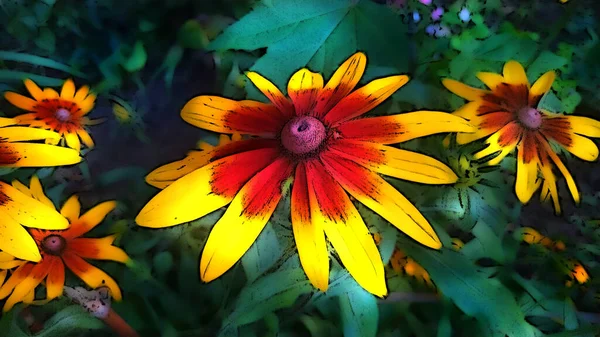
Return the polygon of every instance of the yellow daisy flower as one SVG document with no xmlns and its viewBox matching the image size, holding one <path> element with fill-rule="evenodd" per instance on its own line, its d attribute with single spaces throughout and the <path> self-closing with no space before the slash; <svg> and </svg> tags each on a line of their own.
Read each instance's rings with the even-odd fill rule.
<svg viewBox="0 0 600 337">
<path fill-rule="evenodd" d="M 515 187 L 517 197 L 525 205 L 542 185 L 541 201 L 552 199 L 556 213 L 560 213 L 560 207 L 555 176 L 552 165 L 553 162 L 566 179 L 568 187 L 575 202 L 579 204 L 580 196 L 572 176 L 552 148 L 549 142 L 555 142 L 582 160 L 593 161 L 598 158 L 598 149 L 592 140 L 585 137 L 600 137 L 600 122 L 586 117 L 556 114 L 541 110 L 538 106 L 543 95 L 549 91 L 555 78 L 555 71 L 547 71 L 531 86 L 523 68 L 517 61 L 509 61 L 504 65 L 503 75 L 481 71 L 477 76 L 490 90 L 474 88 L 454 80 L 448 79 L 443 80 L 444 86 L 457 95 L 471 101 L 453 113 L 468 120 L 479 129 L 474 133 L 459 133 L 456 140 L 461 145 L 486 137 L 487 148 L 475 154 L 475 160 L 499 152 L 497 156 L 488 163 L 492 165 L 498 164 L 505 156 L 517 149 L 517 173 Z"/>
<path fill-rule="evenodd" d="M 62 296 L 65 279 L 65 268 L 69 269 L 89 286 L 93 288 L 104 286 L 109 288 L 114 299 L 119 301 L 122 297 L 120 289 L 115 280 L 103 271 L 87 262 L 85 259 L 108 260 L 126 263 L 130 260 L 123 250 L 112 245 L 117 236 L 113 235 L 102 238 L 86 238 L 82 236 L 100 224 L 109 212 L 115 208 L 117 202 L 113 201 L 102 202 L 81 216 L 78 198 L 75 194 L 69 198 L 60 210 L 61 215 L 72 224 L 68 229 L 47 231 L 34 229 L 29 231 L 43 255 L 40 261 L 17 264 L 11 267 L 18 267 L 0 289 L 0 299 L 7 298 L 3 311 L 9 311 L 16 303 L 21 302 L 34 301 L 30 296 L 38 285 L 45 279 L 47 292 L 46 301 Z M 29 188 L 18 181 L 13 181 L 13 187 L 50 207 L 54 208 L 54 204 L 44 193 L 38 178 L 33 176 Z"/>
<path fill-rule="evenodd" d="M 70 79 L 66 80 L 62 87 L 60 95 L 55 90 L 50 88 L 40 89 L 32 80 L 26 79 L 24 83 L 33 99 L 24 96 L 13 92 L 6 92 L 4 96 L 9 102 L 17 107 L 31 112 L 15 117 L 19 124 L 52 130 L 60 134 L 61 138 L 54 139 L 56 142 L 65 140 L 67 146 L 78 151 L 81 149 L 81 140 L 89 149 L 95 145 L 87 130 L 85 126 L 99 124 L 100 120 L 91 120 L 86 116 L 94 106 L 96 95 L 91 93 L 88 86 L 84 86 L 76 91 L 74 82 Z"/>
<path fill-rule="evenodd" d="M 440 161 L 422 154 L 393 147 L 389 145 L 437 133 L 475 131 L 464 119 L 443 112 L 423 111 L 369 118 L 363 117 L 366 113 L 382 103 L 408 81 L 407 75 L 398 75 L 377 79 L 355 90 L 366 66 L 366 56 L 360 52 L 353 55 L 341 65 L 327 83 L 321 75 L 305 68 L 296 72 L 290 79 L 286 97 L 272 82 L 252 71 L 246 75 L 270 100 L 269 104 L 248 100 L 238 101 L 216 96 L 199 96 L 189 101 L 181 111 L 182 118 L 197 127 L 220 133 L 257 136 L 248 139 L 235 141 L 211 151 L 188 156 L 185 168 L 179 163 L 162 172 L 164 180 L 173 181 L 152 199 L 140 212 L 135 221 L 141 226 L 159 228 L 171 226 L 195 220 L 229 204 L 224 214 L 212 229 L 203 251 L 200 263 L 201 279 L 206 282 L 212 281 L 227 271 L 245 254 L 269 220 L 282 197 L 282 184 L 292 177 L 294 181 L 291 193 L 291 220 L 301 263 L 309 279 L 318 288 L 324 291 L 329 287 L 329 257 L 326 238 L 332 244 L 344 265 L 362 287 L 379 297 L 387 294 L 383 264 L 378 250 L 363 220 L 348 194 L 378 213 L 408 235 L 425 246 L 438 249 L 441 243 L 431 225 L 412 203 L 378 174 L 382 174 L 425 184 L 452 184 L 457 178 L 453 171 Z"/>
</svg>

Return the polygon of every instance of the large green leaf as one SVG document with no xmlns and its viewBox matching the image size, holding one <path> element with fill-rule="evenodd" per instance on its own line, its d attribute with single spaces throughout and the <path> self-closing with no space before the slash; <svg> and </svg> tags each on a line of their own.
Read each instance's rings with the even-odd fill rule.
<svg viewBox="0 0 600 337">
<path fill-rule="evenodd" d="M 341 319 L 345 337 L 359 336 L 362 337 L 375 337 L 377 333 L 379 313 L 378 312 L 377 302 L 374 296 L 360 287 L 356 286 L 348 289 L 347 293 L 341 295 L 339 299 L 341 315 Z"/>
<path fill-rule="evenodd" d="M 268 47 L 266 54 L 259 59 L 251 69 L 260 73 L 275 83 L 280 89 L 285 89 L 287 81 L 294 71 L 307 65 L 314 71 L 323 72 L 326 76 L 330 75 L 341 62 L 357 50 L 365 51 L 371 62 L 395 72 L 407 70 L 407 45 L 402 22 L 388 7 L 365 0 L 332 0 L 328 1 L 312 0 L 273 0 L 268 6 L 263 3 L 256 6 L 254 10 L 224 31 L 219 37 L 209 44 L 208 50 L 225 50 L 230 49 L 253 50 Z M 250 97 L 259 99 L 256 90 L 249 84 L 248 89 Z"/>
<path fill-rule="evenodd" d="M 527 337 L 533 337 L 537 335 L 535 328 L 525 321 L 525 316 L 510 290 L 496 279 L 488 278 L 485 274 L 478 271 L 473 263 L 465 256 L 452 250 L 444 248 L 438 252 L 418 245 L 406 238 L 400 236 L 399 240 L 406 253 L 413 258 L 426 269 L 442 294 L 450 299 L 465 313 L 476 318 L 488 331 L 490 336 Z"/>
<path fill-rule="evenodd" d="M 276 233 L 271 224 L 267 224 L 254 243 L 244 255 L 241 260 L 245 272 L 249 282 L 252 282 L 274 265 L 283 253 L 283 249 L 278 240 Z"/>
<path fill-rule="evenodd" d="M 50 318 L 44 325 L 44 330 L 34 336 L 43 337 L 66 336 L 76 335 L 76 332 L 80 334 L 91 329 L 101 329 L 105 327 L 104 323 L 98 319 L 92 316 L 79 305 L 72 305 L 65 308 Z"/>
<path fill-rule="evenodd" d="M 300 295 L 310 293 L 313 289 L 312 285 L 307 279 L 303 270 L 298 264 L 295 268 L 277 271 L 267 275 L 246 286 L 241 292 L 230 315 L 224 320 L 222 332 L 234 327 L 254 322 L 279 309 L 290 307 Z"/>
</svg>

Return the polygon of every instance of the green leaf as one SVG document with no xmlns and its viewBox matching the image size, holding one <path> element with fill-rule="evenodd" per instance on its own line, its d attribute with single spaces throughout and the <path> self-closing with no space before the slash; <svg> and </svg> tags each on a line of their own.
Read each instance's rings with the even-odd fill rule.
<svg viewBox="0 0 600 337">
<path fill-rule="evenodd" d="M 101 329 L 105 327 L 104 323 L 100 320 L 92 316 L 79 305 L 71 305 L 60 311 L 50 318 L 44 325 L 44 330 L 34 336 L 39 337 L 49 337 L 69 335 L 75 333 L 83 333 L 91 329 Z"/>
<path fill-rule="evenodd" d="M 375 337 L 377 333 L 379 315 L 377 302 L 374 296 L 360 287 L 353 287 L 355 288 L 345 294 L 340 295 L 339 300 L 340 304 L 341 318 L 344 334 L 345 337 L 350 337 L 354 336 L 361 337 Z"/>
<path fill-rule="evenodd" d="M 336 325 L 328 320 L 322 319 L 315 316 L 303 315 L 299 319 L 304 325 L 309 332 L 311 337 L 336 337 L 340 336 L 339 330 Z"/>
<path fill-rule="evenodd" d="M 232 326 L 239 326 L 253 322 L 262 318 L 267 314 L 279 309 L 290 307 L 300 295 L 310 293 L 313 289 L 302 268 L 297 268 L 289 270 L 278 271 L 265 276 L 246 286 L 241 292 L 234 306 L 235 310 L 226 318 L 223 325 L 224 331 Z"/>
<path fill-rule="evenodd" d="M 401 244 L 406 253 L 413 258 L 426 269 L 442 294 L 452 300 L 465 314 L 477 318 L 493 336 L 524 337 L 535 337 L 536 329 L 525 321 L 524 314 L 510 291 L 496 279 L 490 278 L 479 272 L 467 257 L 455 251 L 445 248 L 439 251 L 435 251 L 418 245 L 404 237 L 400 237 Z"/>
<path fill-rule="evenodd" d="M 539 108 L 547 110 L 553 112 L 557 113 L 563 111 L 563 107 L 561 102 L 552 91 L 548 91 L 541 99 L 539 104 Z"/>
<path fill-rule="evenodd" d="M 34 42 L 37 46 L 51 54 L 54 53 L 56 46 L 56 38 L 53 32 L 49 29 L 45 27 L 44 27 L 40 29 L 40 31 L 39 35 L 34 41 Z"/>
<path fill-rule="evenodd" d="M 0 69 L 0 81 L 7 82 L 22 82 L 26 79 L 30 79 L 38 84 L 38 85 L 43 86 L 55 87 L 63 84 L 65 80 L 53 78 L 45 76 L 37 75 L 25 72 Z"/>
<path fill-rule="evenodd" d="M 561 68 L 569 61 L 565 58 L 548 51 L 543 51 L 527 68 L 527 75 L 530 83 L 534 83 L 538 78 L 546 72 L 552 70 L 557 70 Z"/>
<path fill-rule="evenodd" d="M 314 71 L 322 72 L 327 78 L 340 63 L 357 50 L 364 50 L 374 64 L 395 68 L 399 71 L 407 71 L 407 57 L 406 39 L 400 18 L 390 11 L 386 6 L 375 4 L 370 1 L 340 0 L 323 1 L 317 0 L 272 0 L 272 6 L 258 4 L 255 9 L 227 29 L 207 47 L 211 50 L 226 50 L 231 49 L 254 50 L 267 47 L 267 52 L 254 65 L 251 70 L 261 73 L 281 89 L 285 89 L 289 77 L 297 70 L 307 65 Z M 251 98 L 258 98 L 256 91 L 250 84 L 247 88 Z M 388 29 L 373 22 L 385 22 L 385 27 L 392 26 L 398 28 Z"/>
<path fill-rule="evenodd" d="M 249 282 L 253 282 L 266 271 L 273 266 L 283 253 L 283 249 L 279 243 L 277 236 L 271 224 L 268 223 L 253 244 L 244 255 L 241 261 L 245 272 Z"/>
<path fill-rule="evenodd" d="M 473 260 L 485 257 L 491 258 L 501 263 L 504 262 L 505 258 L 500 238 L 496 235 L 489 225 L 482 221 L 480 221 L 472 228 L 472 233 L 476 239 L 470 241 L 461 249 L 461 253 L 467 256 Z"/>
<path fill-rule="evenodd" d="M 184 24 L 180 29 L 177 36 L 178 42 L 181 46 L 185 48 L 198 49 L 203 49 L 208 45 L 209 41 L 206 33 L 198 21 L 194 20 L 187 20 Z"/>
<path fill-rule="evenodd" d="M 154 268 L 158 274 L 163 275 L 165 275 L 172 269 L 173 265 L 173 258 L 172 254 L 168 251 L 164 251 L 155 255 L 153 259 Z"/>
<path fill-rule="evenodd" d="M 564 307 L 564 325 L 566 330 L 574 330 L 578 328 L 579 324 L 577 316 L 577 310 L 574 303 L 571 299 L 572 298 L 565 298 Z"/>
<path fill-rule="evenodd" d="M 122 66 L 129 72 L 134 72 L 138 71 L 142 69 L 146 63 L 147 59 L 147 55 L 142 41 L 137 41 L 130 56 L 125 62 Z"/>
<path fill-rule="evenodd" d="M 0 60 L 5 61 L 12 61 L 32 64 L 33 65 L 45 67 L 63 71 L 76 76 L 83 78 L 87 78 L 87 76 L 81 72 L 71 67 L 48 58 L 41 57 L 29 54 L 4 51 L 0 51 Z M 64 81 L 60 80 L 59 86 Z M 44 84 L 38 83 L 41 85 L 47 85 L 49 84 Z M 0 77 L 0 81 L 4 78 Z M 33 81 L 38 81 L 32 78 Z"/>
</svg>

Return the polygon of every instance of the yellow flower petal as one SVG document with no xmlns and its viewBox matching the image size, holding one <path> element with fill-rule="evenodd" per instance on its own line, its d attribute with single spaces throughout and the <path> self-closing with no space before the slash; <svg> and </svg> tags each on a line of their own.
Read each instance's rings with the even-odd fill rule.
<svg viewBox="0 0 600 337">
<path fill-rule="evenodd" d="M 473 101 L 475 102 L 469 102 L 465 104 L 457 110 L 452 113 L 452 115 L 453 115 L 464 118 L 469 121 L 476 120 L 477 118 L 477 112 L 482 102 L 478 101 Z"/>
<path fill-rule="evenodd" d="M 101 223 L 104 219 L 117 205 L 116 201 L 105 201 L 95 206 L 82 215 L 78 220 L 71 224 L 71 226 L 65 234 L 65 236 L 72 237 L 77 237 L 82 235 L 88 232 Z"/>
<path fill-rule="evenodd" d="M 59 95 L 57 91 L 51 88 L 44 88 L 43 93 L 44 98 L 50 99 L 59 97 Z"/>
<path fill-rule="evenodd" d="M 72 79 L 67 79 L 64 83 L 61 90 L 60 97 L 68 101 L 73 100 L 75 93 L 75 87 L 74 83 Z"/>
<path fill-rule="evenodd" d="M 75 102 L 79 104 L 88 96 L 89 92 L 89 86 L 85 85 L 81 87 L 80 87 L 75 94 L 73 99 L 74 101 Z"/>
<path fill-rule="evenodd" d="M 37 245 L 25 228 L 24 228 L 10 216 L 1 210 L 0 211 L 0 249 L 5 252 L 17 258 L 30 261 L 37 262 L 41 260 L 41 256 Z"/>
<path fill-rule="evenodd" d="M 250 71 L 245 74 L 259 90 L 276 106 L 281 113 L 288 116 L 292 116 L 294 112 L 294 106 L 272 82 L 265 78 L 261 75 L 255 72 Z"/>
<path fill-rule="evenodd" d="M 387 295 L 384 270 L 381 257 L 372 237 L 361 217 L 347 195 L 325 170 L 321 164 L 315 162 L 311 171 L 316 172 L 308 178 L 308 188 L 311 212 L 312 222 L 322 224 L 327 237 L 337 253 L 345 267 L 362 288 L 379 297 Z"/>
<path fill-rule="evenodd" d="M 79 163 L 82 159 L 77 151 L 70 149 L 47 144 L 27 143 L 0 143 L 0 157 L 5 156 L 16 159 L 12 162 L 2 163 L 3 167 L 36 167 L 57 166 L 70 165 Z"/>
<path fill-rule="evenodd" d="M 582 136 L 575 134 L 569 135 L 571 141 L 569 145 L 561 144 L 567 150 L 574 155 L 583 160 L 590 161 L 594 161 L 598 158 L 599 150 L 595 143 L 591 140 Z"/>
<path fill-rule="evenodd" d="M 526 75 L 525 71 L 522 65 L 515 61 L 512 60 L 507 62 L 504 66 L 503 73 L 506 83 L 517 85 L 527 85 L 529 88 L 529 82 Z"/>
<path fill-rule="evenodd" d="M 499 74 L 495 73 L 487 72 L 480 72 L 476 75 L 478 79 L 479 79 L 491 90 L 495 90 L 498 84 L 499 84 L 505 81 L 503 76 Z"/>
<path fill-rule="evenodd" d="M 50 270 L 46 279 L 46 283 L 47 299 L 50 300 L 58 297 L 62 295 L 64 287 L 65 279 L 65 267 L 63 261 L 57 261 L 59 262 L 54 264 Z"/>
<path fill-rule="evenodd" d="M 555 79 L 555 71 L 548 71 L 539 78 L 532 86 L 529 92 L 530 101 L 534 97 L 543 95 L 550 90 L 553 83 Z"/>
<path fill-rule="evenodd" d="M 56 209 L 55 205 L 53 203 L 44 193 L 43 188 L 40 181 L 38 177 L 34 175 L 34 176 L 31 177 L 30 184 L 30 189 L 33 196 L 36 200 L 38 200 L 47 206 Z"/>
<path fill-rule="evenodd" d="M 25 185 L 19 181 L 17 180 L 15 180 L 11 182 L 11 185 L 21 192 L 29 197 L 33 198 L 33 195 L 30 189 Z"/>
<path fill-rule="evenodd" d="M 291 174 L 293 164 L 285 157 L 281 157 L 261 171 L 246 183 L 232 201 L 223 215 L 212 229 L 203 250 L 200 263 L 200 271 L 201 279 L 205 282 L 210 282 L 223 274 L 228 270 L 241 258 L 254 242 L 270 218 L 281 198 L 281 185 Z"/>
<path fill-rule="evenodd" d="M 93 288 L 97 288 L 101 286 L 105 286 L 109 288 L 112 296 L 116 301 L 120 301 L 122 297 L 121 291 L 114 279 L 106 273 L 90 264 L 75 254 L 68 252 L 66 252 L 62 257 L 67 267 L 90 287 Z"/>
<path fill-rule="evenodd" d="M 215 132 L 232 134 L 233 133 L 241 133 L 262 136 L 268 136 L 272 137 L 280 132 L 281 127 L 287 119 L 274 105 L 248 100 L 238 101 L 216 96 L 198 96 L 187 102 L 181 111 L 181 116 L 184 121 L 197 127 Z"/>
<path fill-rule="evenodd" d="M 580 196 L 577 187 L 573 178 L 566 167 L 555 153 L 547 142 L 541 142 L 545 149 L 548 155 L 553 161 L 559 170 L 565 178 L 568 187 L 575 203 L 580 203 Z"/>
<path fill-rule="evenodd" d="M 43 92 L 40 88 L 36 83 L 29 79 L 24 79 L 24 83 L 27 89 L 35 100 L 40 101 L 45 98 Z"/>
<path fill-rule="evenodd" d="M 433 111 L 418 111 L 387 116 L 357 119 L 341 124 L 338 129 L 343 138 L 385 144 L 391 144 L 403 142 L 410 140 L 435 134 L 450 132 L 472 132 L 476 130 L 467 120 L 449 113 Z"/>
<path fill-rule="evenodd" d="M 195 220 L 213 211 L 230 203 L 233 198 L 218 195 L 213 193 L 210 181 L 215 168 L 222 161 L 217 161 L 196 170 L 184 176 L 171 184 L 151 199 L 140 212 L 135 220 L 137 224 L 144 227 L 159 228 L 167 227 Z"/>
<path fill-rule="evenodd" d="M 52 138 L 55 139 L 60 139 L 60 134 L 53 131 L 30 127 L 14 126 L 2 128 L 0 130 L 0 137 L 4 139 L 9 142 L 14 142 L 34 140 L 39 140 Z"/>
<path fill-rule="evenodd" d="M 464 84 L 458 81 L 450 79 L 445 79 L 441 82 L 447 89 L 457 95 L 470 101 L 476 101 L 480 99 L 484 95 L 488 93 L 488 91 L 472 87 Z"/>
<path fill-rule="evenodd" d="M 12 118 L 0 117 L 0 127 L 6 127 L 4 126 L 14 125 L 18 123 L 18 122 L 16 119 Z"/>
<path fill-rule="evenodd" d="M 590 137 L 599 138 L 600 136 L 600 121 L 591 118 L 579 116 L 564 116 L 568 121 L 573 132 L 582 135 Z"/>
<path fill-rule="evenodd" d="M 93 109 L 95 103 L 96 97 L 97 96 L 93 94 L 89 94 L 86 98 L 79 103 L 78 104 L 80 108 L 83 115 L 84 115 L 88 113 Z"/>
<path fill-rule="evenodd" d="M 314 73 L 305 68 L 296 72 L 291 78 L 288 83 L 288 87 L 287 92 L 294 105 L 295 109 L 296 115 L 307 115 L 312 113 L 324 83 L 323 78 L 320 73 Z"/>
<path fill-rule="evenodd" d="M 77 134 L 81 139 L 87 148 L 91 149 L 92 148 L 95 146 L 94 142 L 89 133 L 83 129 L 79 129 L 78 131 L 77 129 Z"/>
<path fill-rule="evenodd" d="M 431 157 L 418 153 L 379 144 L 348 140 L 340 140 L 330 146 L 330 151 L 338 156 L 343 157 L 384 175 L 425 184 L 450 184 L 455 182 L 459 179 L 454 172 L 447 165 Z"/>
<path fill-rule="evenodd" d="M 524 156 L 523 143 L 521 143 L 518 148 L 517 169 L 517 174 L 515 186 L 515 189 L 518 199 L 524 204 L 528 203 L 534 193 L 542 182 L 537 178 L 538 174 L 538 160 L 534 159 L 527 163 L 524 162 Z"/>
<path fill-rule="evenodd" d="M 43 229 L 64 229 L 68 227 L 68 221 L 54 209 L 34 199 L 27 196 L 8 184 L 0 181 L 0 209 L 18 222 L 25 226 Z"/>
<path fill-rule="evenodd" d="M 500 163 L 504 158 L 514 150 L 518 143 L 520 139 L 518 138 L 510 138 L 506 133 L 512 133 L 514 128 L 519 127 L 514 123 L 509 123 L 486 140 L 485 142 L 489 146 L 474 154 L 473 157 L 475 159 L 480 159 L 493 154 L 499 152 L 495 157 L 489 160 L 488 165 L 496 165 Z M 503 144 L 500 144 L 499 141 L 501 138 L 505 139 Z"/>
<path fill-rule="evenodd" d="M 73 149 L 79 152 L 80 152 L 81 148 L 81 146 L 79 138 L 76 133 L 69 132 L 64 135 L 67 145 L 68 146 Z"/>
<path fill-rule="evenodd" d="M 116 234 L 102 238 L 76 238 L 69 241 L 69 249 L 76 253 L 79 256 L 85 259 L 107 260 L 125 263 L 129 261 L 128 255 L 121 249 L 113 245 L 114 240 L 116 239 Z"/>
<path fill-rule="evenodd" d="M 23 301 L 42 281 L 47 275 L 51 267 L 53 267 L 55 263 L 48 262 L 44 260 L 34 266 L 29 274 L 25 277 L 23 281 L 19 282 L 11 294 L 7 299 L 4 306 L 4 311 L 10 310 L 15 304 Z M 54 257 L 51 261 L 61 261 L 55 258 Z M 29 298 L 30 302 L 32 300 Z"/>
<path fill-rule="evenodd" d="M 294 236 L 301 264 L 308 278 L 314 286 L 322 291 L 328 290 L 329 274 L 329 255 L 325 238 L 325 234 L 321 223 L 312 220 L 308 190 L 307 174 L 304 163 L 300 163 L 297 167 L 291 195 L 291 219 Z"/>
<path fill-rule="evenodd" d="M 561 210 L 559 198 L 558 191 L 556 183 L 556 177 L 552 171 L 552 168 L 548 165 L 542 165 L 541 169 L 544 180 L 540 197 L 541 201 L 544 202 L 548 200 L 548 197 L 552 199 L 554 209 L 556 214 L 559 215 L 561 214 Z"/>
<path fill-rule="evenodd" d="M 180 178 L 208 164 L 211 157 L 211 153 L 204 151 L 194 151 L 189 153 L 184 159 L 163 165 L 157 168 L 148 174 L 145 179 L 148 184 L 161 189 L 165 188 Z"/>
<path fill-rule="evenodd" d="M 4 95 L 5 99 L 12 104 L 17 107 L 21 109 L 29 111 L 33 111 L 35 106 L 38 105 L 36 101 L 32 99 L 16 93 L 12 92 L 6 92 Z"/>
<path fill-rule="evenodd" d="M 19 284 L 29 275 L 35 264 L 31 263 L 25 263 L 19 267 L 13 272 L 11 276 L 0 288 L 0 299 L 3 299 L 10 295 L 14 288 Z"/>
<path fill-rule="evenodd" d="M 441 242 L 429 223 L 412 203 L 391 185 L 375 173 L 348 160 L 331 156 L 322 156 L 328 171 L 339 184 L 351 195 L 366 206 L 382 216 L 400 230 L 418 242 L 428 247 L 436 249 L 441 248 Z"/>
<path fill-rule="evenodd" d="M 356 118 L 373 109 L 382 103 L 404 85 L 408 82 L 409 77 L 405 75 L 396 75 L 374 80 L 343 98 L 325 115 L 324 122 L 329 125 L 338 125 L 343 122 Z"/>
<path fill-rule="evenodd" d="M 79 218 L 81 208 L 79 200 L 77 195 L 73 195 L 66 201 L 61 209 L 61 214 L 65 217 L 71 222 L 73 222 L 77 219 Z"/>
<path fill-rule="evenodd" d="M 334 73 L 321 92 L 315 107 L 315 115 L 318 117 L 322 117 L 338 103 L 342 99 L 348 95 L 355 87 L 361 79 L 365 69 L 367 59 L 365 54 L 361 52 L 357 52 L 347 59 Z"/>
</svg>

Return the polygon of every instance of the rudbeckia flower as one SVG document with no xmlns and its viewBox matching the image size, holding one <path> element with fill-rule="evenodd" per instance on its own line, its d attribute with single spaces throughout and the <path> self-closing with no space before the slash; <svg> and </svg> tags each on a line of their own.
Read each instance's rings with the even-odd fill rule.
<svg viewBox="0 0 600 337">
<path fill-rule="evenodd" d="M 224 214 L 214 226 L 204 247 L 200 263 L 200 277 L 207 283 L 229 270 L 251 246 L 270 218 L 282 196 L 282 183 L 294 177 L 291 195 L 291 221 L 301 263 L 312 284 L 324 291 L 328 288 L 329 260 L 326 236 L 349 272 L 363 288 L 378 296 L 387 295 L 382 258 L 364 222 L 347 193 L 379 214 L 408 235 L 429 248 L 441 248 L 441 243 L 430 224 L 406 198 L 378 174 L 382 174 L 427 184 L 451 184 L 458 178 L 450 169 L 439 161 L 421 154 L 392 147 L 387 145 L 441 132 L 474 131 L 464 119 L 443 112 L 425 111 L 370 118 L 359 118 L 385 100 L 408 81 L 408 76 L 400 75 L 377 79 L 354 91 L 365 69 L 367 56 L 357 52 L 341 65 L 326 84 L 321 75 L 304 68 L 295 73 L 288 83 L 288 98 L 271 82 L 253 71 L 246 75 L 269 100 L 269 104 L 249 100 L 237 101 L 215 96 L 199 96 L 189 101 L 181 111 L 182 118 L 189 123 L 203 129 L 226 134 L 240 133 L 257 137 L 233 142 L 211 150 L 208 162 L 202 157 L 172 166 L 171 179 L 175 180 L 151 200 L 141 211 L 135 220 L 140 226 L 156 228 L 166 227 L 192 221 L 229 204 Z"/>
<path fill-rule="evenodd" d="M 53 231 L 29 229 L 43 257 L 40 262 L 26 262 L 20 265 L 0 289 L 0 299 L 7 298 L 3 310 L 8 311 L 17 303 L 23 301 L 44 280 L 46 281 L 47 301 L 62 295 L 65 279 L 65 266 L 88 285 L 93 288 L 104 286 L 109 288 L 115 301 L 121 299 L 121 292 L 115 280 L 103 271 L 87 262 L 85 259 L 108 260 L 126 263 L 130 260 L 123 250 L 112 245 L 115 239 L 114 235 L 101 238 L 87 238 L 81 237 L 97 226 L 116 205 L 115 201 L 108 201 L 99 204 L 80 216 L 80 204 L 77 196 L 71 196 L 65 203 L 59 213 L 70 222 L 70 227 L 65 230 Z M 34 175 L 28 187 L 17 181 L 13 182 L 14 187 L 45 204 L 49 207 L 54 207 L 51 200 L 44 194 L 38 179 Z"/>
<path fill-rule="evenodd" d="M 45 167 L 78 164 L 82 159 L 77 151 L 46 144 L 32 143 L 32 141 L 59 139 L 61 135 L 51 131 L 33 128 L 19 126 L 15 126 L 17 120 L 10 118 L 6 118 L 0 117 L 0 167 Z"/>
<path fill-rule="evenodd" d="M 488 163 L 496 165 L 506 156 L 517 149 L 517 170 L 515 188 L 518 199 L 525 205 L 542 185 L 541 201 L 552 199 L 556 213 L 560 213 L 560 207 L 555 176 L 552 165 L 553 162 L 566 179 L 568 187 L 575 202 L 579 204 L 580 196 L 572 176 L 552 148 L 550 142 L 558 144 L 577 157 L 587 161 L 595 161 L 598 156 L 598 149 L 592 140 L 584 137 L 600 137 L 600 122 L 590 118 L 551 113 L 538 107 L 541 98 L 550 90 L 555 77 L 554 71 L 549 71 L 543 75 L 531 86 L 523 68 L 517 61 L 509 61 L 504 65 L 503 75 L 481 71 L 477 76 L 490 90 L 486 90 L 471 87 L 454 80 L 448 79 L 443 80 L 444 86 L 457 95 L 471 101 L 453 113 L 469 120 L 478 130 L 473 133 L 459 133 L 456 140 L 461 145 L 486 137 L 487 147 L 473 156 L 476 160 L 498 152 L 500 153 Z"/>
<path fill-rule="evenodd" d="M 62 136 L 55 139 L 55 143 L 66 141 L 67 146 L 80 152 L 81 146 L 81 140 L 89 149 L 95 145 L 85 126 L 99 124 L 99 120 L 91 120 L 85 116 L 94 108 L 96 96 L 90 92 L 88 86 L 82 86 L 77 92 L 74 83 L 71 79 L 66 80 L 60 93 L 51 88 L 40 89 L 32 80 L 26 79 L 24 83 L 33 99 L 24 96 L 13 92 L 5 92 L 5 98 L 16 107 L 31 112 L 15 117 L 19 124 L 32 126 L 55 131 Z"/>
<path fill-rule="evenodd" d="M 66 229 L 69 225 L 68 221 L 52 207 L 50 207 L 39 201 L 21 192 L 10 185 L 0 181 L 0 250 L 20 259 L 36 262 L 41 261 L 41 256 L 37 245 L 28 232 L 23 226 L 44 229 Z M 38 186 L 34 183 L 34 188 Z"/>
</svg>

